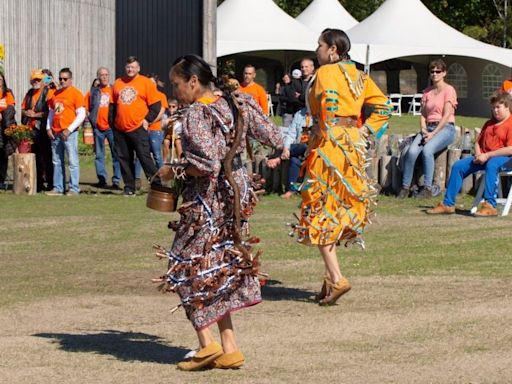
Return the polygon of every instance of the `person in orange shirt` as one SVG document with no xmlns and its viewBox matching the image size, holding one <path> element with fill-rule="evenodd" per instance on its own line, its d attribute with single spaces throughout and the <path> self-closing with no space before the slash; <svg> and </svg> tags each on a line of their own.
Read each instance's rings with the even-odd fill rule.
<svg viewBox="0 0 512 384">
<path fill-rule="evenodd" d="M 510 94 L 512 94 L 512 79 L 508 79 L 503 82 L 500 89 L 501 92 L 507 92 Z"/>
<path fill-rule="evenodd" d="M 7 86 L 4 75 L 0 71 L 0 189 L 6 189 L 5 180 L 7 172 L 8 156 L 15 150 L 14 147 L 7 148 L 8 142 L 4 134 L 4 130 L 12 124 L 16 124 L 15 117 L 15 100 L 12 91 Z"/>
<path fill-rule="evenodd" d="M 88 114 L 88 118 L 93 128 L 95 148 L 95 165 L 98 182 L 95 186 L 99 188 L 105 188 L 107 185 L 107 181 L 108 176 L 105 167 L 105 140 L 107 140 L 109 145 L 112 159 L 113 172 L 112 181 L 112 189 L 119 190 L 119 184 L 121 180 L 121 174 L 120 165 L 114 139 L 114 135 L 111 122 L 112 112 L 111 106 L 112 100 L 112 88 L 110 85 L 110 71 L 105 67 L 100 67 L 97 71 L 97 79 L 100 83 L 96 86 L 93 85 L 86 95 L 84 101 L 85 107 Z"/>
<path fill-rule="evenodd" d="M 166 94 L 158 90 L 158 87 L 163 87 L 164 83 L 159 78 L 157 74 L 152 73 L 147 76 L 157 87 L 157 92 L 160 98 L 162 108 L 160 113 L 154 121 L 149 125 L 148 130 L 151 154 L 158 169 L 163 165 L 162 146 L 164 135 L 162 128 L 162 120 L 164 113 L 169 107 Z M 135 166 L 135 170 L 136 188 L 140 183 L 141 165 L 139 160 L 137 158 Z"/>
<path fill-rule="evenodd" d="M 55 196 L 64 195 L 66 178 L 65 171 L 64 154 L 67 153 L 68 157 L 70 177 L 68 196 L 76 196 L 80 194 L 79 181 L 80 172 L 79 168 L 78 145 L 78 129 L 87 115 L 84 106 L 84 97 L 80 91 L 72 85 L 72 71 L 68 68 L 62 68 L 59 73 L 59 78 L 60 88 L 48 99 L 49 112 L 47 126 L 47 133 L 52 142 L 52 156 L 54 168 L 53 186 L 53 190 L 45 193 L 48 195 Z"/>
<path fill-rule="evenodd" d="M 150 125 L 162 111 L 162 103 L 155 84 L 146 77 L 140 74 L 140 65 L 137 57 L 129 56 L 126 62 L 124 76 L 116 80 L 113 87 L 113 101 L 116 111 L 114 136 L 118 152 L 124 184 L 124 196 L 135 195 L 135 155 L 137 156 L 148 179 L 157 173 L 157 168 L 150 154 L 150 143 L 147 131 Z M 153 179 L 153 183 L 160 184 L 160 179 L 157 177 Z"/>
<path fill-rule="evenodd" d="M 31 74 L 30 83 L 32 87 L 25 95 L 22 104 L 21 111 L 22 117 L 20 122 L 31 127 L 34 136 L 32 150 L 35 155 L 36 161 L 37 185 L 37 191 L 49 191 L 53 189 L 53 168 L 51 142 L 47 134 L 46 130 L 48 114 L 49 109 L 47 103 L 48 99 L 53 95 L 54 89 L 44 84 L 43 80 L 46 75 L 40 70 L 34 70 Z"/>
<path fill-rule="evenodd" d="M 265 90 L 262 86 L 258 84 L 254 81 L 256 76 L 256 70 L 254 66 L 249 64 L 244 67 L 243 78 L 243 84 L 241 84 L 240 91 L 251 95 L 257 102 L 261 108 L 264 114 L 268 115 L 269 111 L 268 101 L 267 94 Z"/>
</svg>

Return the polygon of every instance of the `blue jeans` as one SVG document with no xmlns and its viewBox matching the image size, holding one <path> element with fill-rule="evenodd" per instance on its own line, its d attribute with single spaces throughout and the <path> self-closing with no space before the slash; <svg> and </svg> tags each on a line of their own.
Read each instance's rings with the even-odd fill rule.
<svg viewBox="0 0 512 384">
<path fill-rule="evenodd" d="M 55 138 L 52 142 L 52 160 L 54 167 L 53 181 L 54 189 L 59 192 L 64 193 L 65 191 L 66 180 L 65 167 L 65 151 L 68 155 L 68 159 L 70 176 L 69 190 L 78 193 L 80 192 L 79 183 L 80 170 L 79 169 L 78 144 L 78 131 L 76 130 L 68 136 L 66 142 L 63 138 L 62 133 L 55 134 Z"/>
<path fill-rule="evenodd" d="M 95 165 L 97 177 L 100 183 L 106 183 L 108 176 L 105 167 L 105 138 L 108 141 L 111 153 L 113 169 L 112 183 L 119 185 L 121 178 L 121 173 L 119 161 L 116 148 L 115 147 L 113 132 L 111 128 L 104 131 L 94 128 L 95 151 L 96 155 L 95 161 Z"/>
<path fill-rule="evenodd" d="M 163 163 L 162 152 L 162 145 L 164 137 L 163 131 L 159 130 L 148 130 L 150 145 L 151 152 L 154 161 L 158 169 L 162 167 Z M 142 168 L 140 163 L 137 158 L 135 161 L 135 178 L 140 178 Z"/>
<path fill-rule="evenodd" d="M 471 156 L 459 160 L 455 162 L 451 170 L 447 188 L 443 202 L 444 205 L 452 207 L 455 205 L 455 199 L 458 192 L 460 191 L 464 178 L 479 171 L 485 171 L 484 181 L 485 183 L 483 195 L 484 200 L 486 201 L 494 207 L 496 207 L 496 199 L 498 180 L 498 172 L 505 169 L 504 165 L 512 159 L 512 157 L 502 156 L 490 158 L 485 164 L 477 164 L 473 162 L 475 156 Z"/>
<path fill-rule="evenodd" d="M 305 153 L 307 148 L 307 144 L 292 144 L 290 147 L 290 153 L 288 174 L 287 181 L 285 188 L 285 192 L 292 191 L 298 190 L 293 185 L 299 177 L 300 168 L 303 160 L 303 157 Z"/>
<path fill-rule="evenodd" d="M 421 152 L 422 156 L 424 177 L 424 186 L 431 187 L 432 185 L 435 161 L 434 160 L 434 155 L 438 152 L 448 147 L 455 140 L 455 127 L 453 123 L 447 123 L 429 142 L 424 145 L 421 144 L 422 140 L 422 136 L 421 133 L 417 135 L 406 154 L 403 173 L 402 186 L 406 188 L 410 187 L 412 181 L 414 168 L 417 158 Z M 436 128 L 435 124 L 427 124 L 427 129 L 430 133 Z"/>
</svg>

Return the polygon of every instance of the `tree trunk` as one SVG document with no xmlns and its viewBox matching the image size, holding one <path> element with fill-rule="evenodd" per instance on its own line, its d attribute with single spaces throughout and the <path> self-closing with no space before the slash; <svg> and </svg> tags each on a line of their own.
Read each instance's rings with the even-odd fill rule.
<svg viewBox="0 0 512 384">
<path fill-rule="evenodd" d="M 23 154 L 17 154 L 19 153 L 13 155 L 13 179 L 14 177 L 13 190 L 14 194 L 19 195 L 35 195 L 37 191 L 36 176 L 36 167 L 35 156 L 33 153 Z"/>
</svg>

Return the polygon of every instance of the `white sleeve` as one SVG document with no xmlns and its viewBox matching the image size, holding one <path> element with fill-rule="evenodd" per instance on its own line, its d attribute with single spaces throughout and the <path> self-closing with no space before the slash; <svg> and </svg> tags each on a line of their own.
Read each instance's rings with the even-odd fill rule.
<svg viewBox="0 0 512 384">
<path fill-rule="evenodd" d="M 86 116 L 86 112 L 84 107 L 79 107 L 81 108 L 76 109 L 76 116 L 74 120 L 69 126 L 67 129 L 70 133 L 74 132 L 82 123 L 84 120 Z"/>
<path fill-rule="evenodd" d="M 47 124 L 46 129 L 47 131 L 51 130 L 53 122 L 54 114 L 54 109 L 50 108 L 49 111 L 49 113 L 47 119 Z"/>
</svg>

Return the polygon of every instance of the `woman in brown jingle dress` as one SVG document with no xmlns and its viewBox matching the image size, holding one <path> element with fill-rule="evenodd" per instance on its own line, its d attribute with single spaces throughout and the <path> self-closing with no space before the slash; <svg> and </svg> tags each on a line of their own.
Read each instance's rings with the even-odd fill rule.
<svg viewBox="0 0 512 384">
<path fill-rule="evenodd" d="M 181 102 L 190 103 L 190 107 L 183 120 L 182 132 L 183 156 L 179 163 L 165 166 L 160 171 L 161 178 L 172 177 L 184 179 L 183 204 L 179 209 L 180 221 L 174 225 L 176 233 L 173 245 L 167 253 L 169 260 L 169 269 L 165 277 L 168 290 L 178 293 L 188 318 L 197 332 L 201 348 L 192 359 L 178 364 L 178 370 L 195 370 L 207 367 L 226 368 L 239 368 L 244 362 L 244 357 L 236 345 L 230 313 L 261 302 L 260 286 L 257 278 L 258 268 L 258 255 L 252 254 L 252 244 L 259 240 L 249 237 L 248 219 L 251 215 L 257 199 L 252 182 L 239 156 L 245 149 L 246 135 L 273 147 L 283 146 L 279 130 L 262 111 L 253 98 L 247 95 L 236 93 L 235 100 L 227 89 L 223 97 L 214 96 L 210 86 L 215 79 L 208 64 L 196 55 L 187 55 L 176 60 L 170 72 L 170 79 L 177 97 Z M 216 343 L 208 327 L 216 322 L 219 328 L 222 346 Z"/>
</svg>

